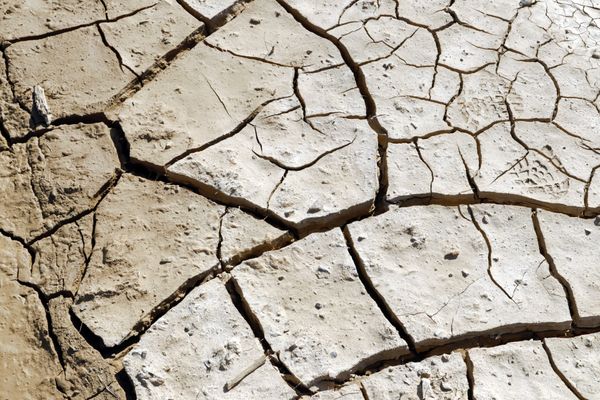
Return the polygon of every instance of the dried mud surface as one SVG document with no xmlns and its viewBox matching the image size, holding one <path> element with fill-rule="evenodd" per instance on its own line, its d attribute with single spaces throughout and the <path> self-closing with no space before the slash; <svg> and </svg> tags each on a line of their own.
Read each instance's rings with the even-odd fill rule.
<svg viewBox="0 0 600 400">
<path fill-rule="evenodd" d="M 0 0 L 0 400 L 59 399 L 272 399 L 425 400 L 600 399 L 600 72 L 600 4 L 595 0 L 376 0 L 134 0 L 81 0 L 28 2 Z"/>
</svg>

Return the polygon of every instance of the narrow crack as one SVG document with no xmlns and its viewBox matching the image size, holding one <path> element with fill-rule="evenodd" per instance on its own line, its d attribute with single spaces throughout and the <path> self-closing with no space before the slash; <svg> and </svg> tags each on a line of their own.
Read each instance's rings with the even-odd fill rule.
<svg viewBox="0 0 600 400">
<path fill-rule="evenodd" d="M 362 382 L 358 382 L 359 387 L 364 400 L 370 400 L 368 393 Z"/>
<path fill-rule="evenodd" d="M 219 94 L 212 85 L 210 81 L 208 79 L 204 74 L 200 73 L 209 87 L 211 91 L 217 99 L 223 108 L 227 115 L 231 118 L 231 115 L 226 105 Z"/>
<path fill-rule="evenodd" d="M 541 227 L 539 219 L 537 214 L 537 210 L 533 209 L 532 212 L 532 219 L 534 228 L 538 241 L 540 254 L 545 258 L 549 266 L 550 274 L 562 285 L 568 305 L 572 321 L 572 326 L 577 326 L 577 321 L 581 319 L 578 311 L 577 306 L 570 283 L 568 281 L 564 276 L 560 274 L 552 257 L 548 251 Z"/>
<path fill-rule="evenodd" d="M 427 168 L 430 174 L 429 191 L 429 197 L 430 201 L 433 196 L 433 185 L 435 177 L 434 174 L 433 170 L 429 164 L 428 164 L 423 155 L 418 143 L 418 139 L 415 139 L 413 143 L 412 143 L 416 151 L 418 156 L 421 161 Z"/>
<path fill-rule="evenodd" d="M 211 43 L 208 41 L 204 41 L 203 44 L 211 48 L 219 51 L 223 53 L 226 53 L 238 58 L 250 60 L 260 62 L 278 67 L 287 68 L 298 68 L 291 64 L 284 64 L 269 60 L 265 58 L 259 57 L 257 56 L 245 55 L 237 53 L 229 49 L 224 49 L 216 45 Z M 335 65 L 333 66 L 329 66 L 317 71 L 312 71 L 317 72 L 326 69 L 334 68 L 340 65 Z"/>
<path fill-rule="evenodd" d="M 105 15 L 105 19 L 107 20 L 109 19 L 108 14 L 108 7 L 105 0 L 99 0 L 104 10 Z"/>
<path fill-rule="evenodd" d="M 587 400 L 576 388 L 561 371 L 556 364 L 549 348 L 547 345 L 546 340 L 542 340 L 542 345 L 546 353 L 547 357 L 554 372 L 565 385 L 573 394 L 576 397 L 581 400 Z"/>
<path fill-rule="evenodd" d="M 115 376 L 116 381 L 120 386 L 125 394 L 125 400 L 137 400 L 137 395 L 134 384 L 131 378 L 127 373 L 124 368 L 120 369 Z"/>
<path fill-rule="evenodd" d="M 592 184 L 597 171 L 600 167 L 600 165 L 593 167 L 590 173 L 590 176 L 584 187 L 584 209 L 583 214 L 586 215 L 590 213 L 589 196 L 589 191 Z M 600 204 L 596 204 L 594 208 L 599 208 Z"/>
<path fill-rule="evenodd" d="M 215 25 L 211 20 L 200 13 L 192 7 L 184 0 L 176 0 L 177 2 L 185 11 L 204 24 L 208 36 L 213 33 L 218 29 Z"/>
<path fill-rule="evenodd" d="M 407 343 L 410 353 L 414 355 L 417 354 L 415 342 L 394 312 L 381 294 L 376 288 L 369 276 L 366 270 L 364 263 L 354 245 L 352 237 L 347 226 L 344 226 L 342 230 L 344 235 L 349 253 L 354 262 L 359 278 L 367 292 L 372 299 L 377 305 L 386 319 L 397 331 L 400 337 Z"/>
<path fill-rule="evenodd" d="M 115 56 L 119 64 L 119 66 L 122 72 L 126 72 L 123 70 L 126 70 L 135 76 L 136 80 L 140 80 L 140 76 L 130 67 L 123 61 L 123 58 L 117 48 L 110 44 L 106 36 L 104 31 L 101 26 L 101 24 L 97 24 L 96 27 L 99 34 L 103 43 Z"/>
<path fill-rule="evenodd" d="M 478 222 L 474 212 L 472 208 L 467 205 L 467 209 L 470 217 L 470 219 L 474 226 L 481 235 L 485 242 L 488 250 L 487 260 L 488 260 L 487 274 L 489 278 L 496 287 L 511 301 L 519 308 L 521 307 L 516 303 L 512 297 L 505 289 L 495 278 L 492 272 L 493 260 L 493 250 L 491 242 L 487 234 Z"/>
<path fill-rule="evenodd" d="M 277 353 L 275 353 L 266 339 L 264 333 L 262 326 L 245 299 L 242 290 L 232 276 L 225 284 L 227 290 L 230 295 L 232 302 L 240 314 L 245 320 L 260 343 L 263 349 L 264 354 L 273 366 L 277 369 L 284 380 L 295 392 L 298 398 L 307 395 L 313 394 L 298 378 L 293 375 L 289 369 L 279 358 Z"/>
<path fill-rule="evenodd" d="M 21 110 L 30 115 L 31 111 L 17 96 L 15 87 L 16 85 L 12 80 L 10 76 L 10 71 L 11 67 L 9 58 L 5 50 L 8 46 L 2 47 L 3 43 L 0 43 L 0 50 L 2 50 L 1 54 L 3 59 L 5 70 L 5 77 L 6 81 L 9 85 L 12 96 L 12 101 L 19 106 Z"/>
<path fill-rule="evenodd" d="M 8 130 L 5 125 L 5 121 L 0 113 L 0 134 L 4 139 L 9 148 L 12 147 L 12 138 Z"/>
<path fill-rule="evenodd" d="M 235 127 L 230 131 L 198 147 L 189 149 L 167 162 L 164 167 L 165 170 L 177 162 L 192 154 L 201 152 L 223 141 L 236 135 L 249 125 L 264 108 L 269 104 L 289 97 L 290 96 L 285 96 L 267 100 L 258 106 Z"/>
<path fill-rule="evenodd" d="M 40 338 L 42 341 L 41 346 L 45 348 L 49 353 L 55 352 L 64 374 L 66 374 L 66 367 L 67 367 L 64 355 L 58 339 L 53 329 L 53 324 L 50 311 L 49 310 L 49 300 L 53 298 L 63 295 L 59 293 L 52 296 L 45 295 L 41 289 L 37 285 L 27 282 L 16 280 L 17 283 L 34 291 L 44 309 L 46 321 L 48 329 L 48 337 L 50 342 L 46 343 L 46 338 Z"/>
<path fill-rule="evenodd" d="M 273 196 L 279 187 L 282 185 L 286 178 L 289 171 L 286 169 L 280 180 L 273 188 L 268 198 L 267 203 L 266 209 L 269 210 L 270 210 L 270 203 L 272 199 Z"/>
<path fill-rule="evenodd" d="M 267 161 L 268 161 L 279 168 L 286 170 L 286 172 L 293 171 L 301 171 L 305 169 L 309 168 L 313 166 L 319 161 L 323 158 L 347 147 L 351 145 L 355 142 L 356 138 L 355 136 L 351 141 L 343 144 L 336 147 L 323 152 L 315 158 L 309 162 L 305 164 L 298 166 L 288 166 L 279 160 L 277 158 L 260 154 L 253 150 L 252 151 L 256 156 Z M 263 148 L 262 147 L 259 141 L 259 147 Z"/>
<path fill-rule="evenodd" d="M 81 283 L 85 279 L 93 253 L 95 249 L 96 245 L 96 235 L 97 219 L 97 215 L 95 210 L 92 215 L 92 221 L 91 244 L 91 248 L 89 254 L 90 255 L 86 255 L 85 262 L 81 271 L 80 278 L 77 285 L 75 292 L 72 297 L 74 298 L 78 295 Z M 86 242 L 85 241 L 83 235 L 82 236 L 82 243 Z"/>
<path fill-rule="evenodd" d="M 389 204 L 387 201 L 387 195 L 389 187 L 388 162 L 388 155 L 387 151 L 389 143 L 387 139 L 387 135 L 378 135 L 378 188 L 375 199 L 374 206 L 375 206 L 374 213 L 376 215 L 386 212 L 389 208 Z"/>
</svg>

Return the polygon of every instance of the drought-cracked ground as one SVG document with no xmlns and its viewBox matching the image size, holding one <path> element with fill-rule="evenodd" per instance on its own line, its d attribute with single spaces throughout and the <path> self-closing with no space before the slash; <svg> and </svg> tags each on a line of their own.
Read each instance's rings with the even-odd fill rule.
<svg viewBox="0 0 600 400">
<path fill-rule="evenodd" d="M 0 399 L 320 399 L 371 400 L 600 399 L 600 171 L 600 2 L 596 0 L 134 0 L 0 0 Z"/>
</svg>

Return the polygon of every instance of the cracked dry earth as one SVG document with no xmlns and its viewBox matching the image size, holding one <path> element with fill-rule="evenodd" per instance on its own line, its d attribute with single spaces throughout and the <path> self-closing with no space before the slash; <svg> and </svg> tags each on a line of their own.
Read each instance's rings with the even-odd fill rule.
<svg viewBox="0 0 600 400">
<path fill-rule="evenodd" d="M 600 399 L 600 3 L 596 0 L 134 0 L 94 0 L 36 1 L 0 0 L 0 399 L 321 399 L 373 400 Z"/>
</svg>

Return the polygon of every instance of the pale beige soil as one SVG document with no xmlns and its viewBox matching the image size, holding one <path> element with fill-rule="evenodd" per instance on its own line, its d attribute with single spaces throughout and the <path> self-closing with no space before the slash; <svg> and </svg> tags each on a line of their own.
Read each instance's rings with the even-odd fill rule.
<svg viewBox="0 0 600 400">
<path fill-rule="evenodd" d="M 0 400 L 183 399 L 445 400 L 600 399 L 600 3 L 595 0 L 136 0 L 0 1 Z"/>
</svg>

